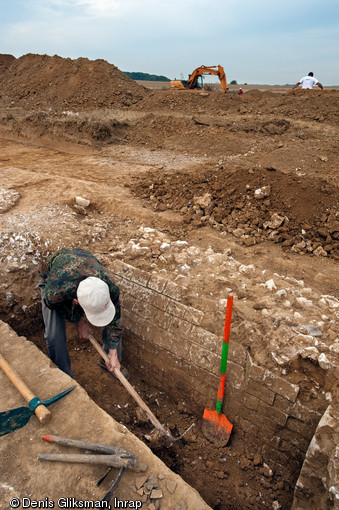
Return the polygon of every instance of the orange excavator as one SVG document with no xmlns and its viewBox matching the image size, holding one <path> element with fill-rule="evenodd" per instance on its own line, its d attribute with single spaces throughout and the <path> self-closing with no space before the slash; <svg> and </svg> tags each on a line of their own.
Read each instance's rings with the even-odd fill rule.
<svg viewBox="0 0 339 510">
<path fill-rule="evenodd" d="M 188 80 L 175 80 L 171 81 L 169 85 L 170 89 L 178 89 L 176 90 L 191 89 L 202 88 L 202 79 L 203 75 L 217 75 L 219 78 L 223 92 L 226 93 L 229 89 L 227 82 L 226 77 L 224 70 L 222 66 L 218 65 L 219 66 L 201 66 L 195 69 L 191 75 L 190 74 Z"/>
</svg>

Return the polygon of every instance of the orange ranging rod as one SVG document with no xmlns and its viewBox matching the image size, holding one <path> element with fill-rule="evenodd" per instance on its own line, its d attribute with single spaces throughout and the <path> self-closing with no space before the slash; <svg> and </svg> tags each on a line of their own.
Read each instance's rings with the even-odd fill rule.
<svg viewBox="0 0 339 510">
<path fill-rule="evenodd" d="M 220 378 L 218 390 L 217 395 L 217 402 L 220 403 L 218 402 L 222 403 L 224 392 L 225 386 L 226 374 L 220 374 L 219 377 Z"/>
<path fill-rule="evenodd" d="M 230 332 L 233 301 L 233 296 L 230 296 L 227 300 L 227 304 L 225 322 L 223 344 L 220 368 L 219 385 L 217 395 L 216 410 L 206 409 L 204 410 L 202 427 L 202 431 L 206 438 L 216 445 L 221 447 L 226 445 L 232 432 L 233 424 L 229 421 L 225 415 L 221 413 L 222 406 L 225 387 L 225 381 L 228 353 L 228 348 Z"/>
<path fill-rule="evenodd" d="M 222 412 L 221 411 L 222 403 L 224 395 L 225 383 L 227 365 L 228 353 L 229 340 L 230 334 L 231 322 L 233 303 L 233 296 L 230 296 L 227 300 L 227 304 L 225 321 L 223 343 L 220 370 L 220 379 L 219 386 L 217 394 L 217 399 L 216 408 L 218 413 Z"/>
</svg>

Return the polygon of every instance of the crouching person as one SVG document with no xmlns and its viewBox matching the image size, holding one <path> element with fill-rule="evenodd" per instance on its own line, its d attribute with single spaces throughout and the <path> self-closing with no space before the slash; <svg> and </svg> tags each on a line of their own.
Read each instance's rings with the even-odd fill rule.
<svg viewBox="0 0 339 510">
<path fill-rule="evenodd" d="M 49 357 L 60 369 L 72 377 L 71 363 L 67 347 L 66 330 L 66 320 L 75 324 L 78 337 L 86 340 L 92 332 L 91 324 L 102 328 L 102 335 L 103 347 L 109 358 L 109 362 L 100 361 L 100 367 L 113 373 L 116 367 L 120 369 L 125 377 L 129 378 L 128 370 L 121 366 L 122 349 L 121 340 L 122 331 L 119 297 L 119 287 L 115 284 L 109 271 L 88 251 L 78 248 L 64 248 L 54 254 L 39 267 L 40 280 L 39 284 L 42 301 L 42 312 L 45 328 L 45 338 Z"/>
</svg>

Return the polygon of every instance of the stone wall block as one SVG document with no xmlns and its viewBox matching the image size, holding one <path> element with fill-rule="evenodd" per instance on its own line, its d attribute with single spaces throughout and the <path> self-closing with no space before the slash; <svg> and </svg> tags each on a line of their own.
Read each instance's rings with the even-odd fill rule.
<svg viewBox="0 0 339 510">
<path fill-rule="evenodd" d="M 146 338 L 146 330 L 147 326 L 144 322 L 142 325 L 139 319 L 132 311 L 124 310 L 122 316 L 124 330 L 125 329 L 130 331 L 136 335 L 140 336 L 143 340 Z"/>
<path fill-rule="evenodd" d="M 300 465 L 303 461 L 305 456 L 305 452 L 302 451 L 297 445 L 285 440 L 281 440 L 279 447 L 280 451 L 287 454 L 292 458 L 298 461 Z"/>
<path fill-rule="evenodd" d="M 297 432 L 290 431 L 290 430 L 286 428 L 280 432 L 280 436 L 282 440 L 288 442 L 291 446 L 292 451 L 294 447 L 300 450 L 305 454 L 309 446 L 310 441 Z"/>
<path fill-rule="evenodd" d="M 247 385 L 246 392 L 257 397 L 260 400 L 268 404 L 272 405 L 274 401 L 275 396 L 274 392 L 270 389 L 264 387 L 263 385 L 256 381 L 250 379 Z"/>
<path fill-rule="evenodd" d="M 177 339 L 170 334 L 169 332 L 155 326 L 148 321 L 148 325 L 146 329 L 146 336 L 148 340 L 160 347 L 168 351 L 178 357 L 187 360 L 189 357 L 190 353 L 188 344 L 181 342 L 177 342 Z"/>
<path fill-rule="evenodd" d="M 202 322 L 204 318 L 204 313 L 199 310 L 196 309 L 191 307 L 187 307 L 185 316 L 185 320 L 186 320 L 191 323 L 198 326 L 201 325 Z"/>
<path fill-rule="evenodd" d="M 239 416 L 243 415 L 242 414 L 241 401 L 238 394 L 235 395 L 235 399 L 230 393 L 231 392 L 227 392 L 224 397 L 222 409 L 222 411 L 232 423 L 237 423 L 239 420 Z"/>
<path fill-rule="evenodd" d="M 121 274 L 123 273 L 125 269 L 134 269 L 133 267 L 118 259 L 113 259 L 115 260 L 112 260 L 109 267 L 110 271 L 114 273 Z"/>
<path fill-rule="evenodd" d="M 285 426 L 287 419 L 288 416 L 284 413 L 278 409 L 274 408 L 271 404 L 271 406 L 264 403 L 265 402 L 260 402 L 259 406 L 258 407 L 258 412 L 272 421 L 276 423 L 281 426 Z"/>
<path fill-rule="evenodd" d="M 144 304 L 145 302 L 141 300 L 134 297 L 134 301 L 132 305 L 131 310 L 133 313 L 137 315 L 141 318 L 140 316 L 143 316 Z"/>
<path fill-rule="evenodd" d="M 263 439 L 267 439 L 268 436 L 271 440 L 273 437 L 277 437 L 278 431 L 277 432 L 278 427 L 277 423 L 271 420 L 267 416 L 263 415 L 260 413 L 258 413 L 257 418 L 259 428 L 258 433 L 259 437 Z M 276 441 L 274 442 L 279 443 L 280 441 L 280 437 L 274 440 Z"/>
<path fill-rule="evenodd" d="M 251 423 L 254 428 L 255 426 L 257 431 L 258 431 L 260 424 L 260 420 L 258 419 L 258 415 L 257 411 L 252 410 L 247 408 L 245 413 L 243 413 L 243 409 L 241 409 L 241 413 L 240 416 L 236 417 L 240 421 L 241 415 L 247 421 Z"/>
<path fill-rule="evenodd" d="M 321 414 L 317 411 L 311 409 L 305 406 L 298 400 L 297 400 L 295 404 L 288 409 L 288 414 L 292 417 L 311 425 L 315 428 L 321 418 Z"/>
<path fill-rule="evenodd" d="M 110 265 L 110 270 L 115 273 L 119 274 L 122 276 L 126 275 L 124 276 L 129 279 L 130 279 L 129 275 L 133 273 L 136 268 L 118 259 L 113 259 Z"/>
<path fill-rule="evenodd" d="M 150 278 L 150 274 L 149 273 L 138 268 L 134 267 L 119 260 L 117 260 L 112 262 L 111 267 L 113 272 L 123 277 L 128 280 L 136 283 L 140 285 L 146 286 Z"/>
<path fill-rule="evenodd" d="M 146 301 L 150 301 L 152 296 L 152 295 L 151 291 L 140 285 L 133 283 L 132 286 L 130 293 L 133 296 L 141 300 Z"/>
<path fill-rule="evenodd" d="M 164 329 L 168 330 L 180 341 L 190 342 L 190 337 L 192 326 L 191 324 L 187 322 L 165 312 L 159 309 L 155 309 L 156 311 L 153 317 L 153 320 L 155 324 Z"/>
<path fill-rule="evenodd" d="M 120 291 L 120 295 L 122 295 L 126 293 L 132 294 L 132 290 L 133 290 L 135 284 L 130 281 L 123 278 L 121 280 L 121 284 L 119 285 Z"/>
<path fill-rule="evenodd" d="M 291 401 L 291 402 L 295 402 L 297 398 L 300 389 L 299 386 L 295 385 L 267 370 L 254 364 L 250 358 L 249 377 L 252 379 L 262 383 L 266 387 L 271 389 L 275 393 L 277 393 L 283 397 Z"/>
<path fill-rule="evenodd" d="M 169 303 L 166 312 L 172 315 L 181 319 L 183 319 L 184 318 L 188 307 L 178 302 L 169 299 Z"/>
<path fill-rule="evenodd" d="M 150 278 L 150 276 L 148 272 L 138 269 L 133 271 L 133 274 L 131 274 L 130 280 L 135 283 L 142 286 L 146 287 L 148 282 Z"/>
<path fill-rule="evenodd" d="M 239 364 L 228 361 L 227 366 L 226 381 L 225 385 L 226 387 L 225 391 L 233 393 L 235 390 L 239 390 L 244 388 L 245 382 L 245 371 L 243 367 Z M 220 360 L 217 368 L 220 370 Z"/>
<path fill-rule="evenodd" d="M 240 420 L 239 424 L 242 430 L 243 430 L 253 435 L 253 436 L 257 436 L 258 430 L 258 425 L 249 421 L 244 418 L 240 418 Z"/>
<path fill-rule="evenodd" d="M 157 275 L 151 275 L 149 280 L 147 284 L 147 287 L 159 293 L 162 293 L 166 285 L 167 281 L 167 280 Z"/>
<path fill-rule="evenodd" d="M 173 282 L 167 281 L 165 287 L 163 291 L 163 294 L 177 301 L 181 301 L 183 299 L 184 295 L 187 290 L 186 288 L 180 286 Z"/>
<path fill-rule="evenodd" d="M 192 342 L 216 354 L 221 358 L 222 348 L 222 339 L 216 335 L 205 330 L 197 326 L 193 326 L 191 333 L 191 338 Z"/>
<path fill-rule="evenodd" d="M 176 335 L 179 341 L 185 341 L 192 344 L 191 338 L 191 334 L 193 326 L 188 322 L 184 320 L 182 320 L 172 316 L 168 316 L 171 318 L 171 328 L 172 332 Z"/>
<path fill-rule="evenodd" d="M 189 358 L 192 363 L 197 366 L 213 374 L 218 375 L 220 366 L 220 357 L 209 351 L 195 344 L 190 344 L 190 351 Z"/>
<path fill-rule="evenodd" d="M 253 363 L 253 362 L 249 356 L 249 372 L 248 370 L 249 377 L 255 381 L 262 382 L 264 378 L 265 373 L 265 369 L 264 369 Z"/>
<path fill-rule="evenodd" d="M 292 402 L 295 402 L 297 398 L 300 389 L 298 385 L 293 384 L 282 378 L 277 376 L 271 372 L 265 370 L 263 381 L 264 385 L 272 389 L 276 393 L 289 400 Z"/>
<path fill-rule="evenodd" d="M 169 298 L 161 294 L 156 293 L 151 291 L 148 292 L 150 292 L 149 297 L 149 303 L 157 308 L 161 310 L 166 311 L 168 306 L 169 306 L 170 300 Z"/>
<path fill-rule="evenodd" d="M 113 279 L 116 284 L 120 289 L 123 284 L 124 284 L 125 280 L 125 279 L 117 274 L 114 273 L 113 275 Z"/>
<path fill-rule="evenodd" d="M 289 400 L 288 400 L 280 395 L 277 394 L 275 395 L 274 406 L 287 414 L 290 414 L 290 412 L 296 404 L 294 404 Z"/>
<path fill-rule="evenodd" d="M 121 292 L 120 297 L 121 310 L 122 320 L 126 311 L 132 311 L 133 307 L 139 300 L 130 294 L 126 292 L 127 293 L 122 293 Z"/>
<path fill-rule="evenodd" d="M 156 314 L 158 309 L 153 306 L 148 302 L 141 300 L 135 299 L 131 309 L 134 314 L 141 316 L 141 320 L 145 319 L 149 319 L 152 320 Z"/>
<path fill-rule="evenodd" d="M 161 328 L 165 330 L 170 330 L 173 322 L 173 317 L 162 310 L 158 308 L 154 307 L 153 307 L 155 311 L 154 315 L 152 319 L 154 324 Z"/>
<path fill-rule="evenodd" d="M 272 449 L 273 450 L 277 450 L 279 449 L 279 445 L 281 441 L 281 439 L 279 435 L 280 427 L 276 426 L 274 432 L 269 435 L 269 444 L 271 445 Z M 267 441 L 267 436 L 265 437 L 266 441 Z"/>
<path fill-rule="evenodd" d="M 297 432 L 307 439 L 311 440 L 312 436 L 313 438 L 314 428 L 300 420 L 290 417 L 289 418 L 287 422 L 287 429 L 291 430 L 292 431 Z"/>
<path fill-rule="evenodd" d="M 243 346 L 238 343 L 230 341 L 228 355 L 228 359 L 237 363 L 245 367 L 247 359 L 247 351 Z"/>
<path fill-rule="evenodd" d="M 249 409 L 256 411 L 258 408 L 258 407 L 260 400 L 256 397 L 247 393 L 246 392 L 243 396 L 242 403 L 243 401 L 243 405 Z"/>
</svg>

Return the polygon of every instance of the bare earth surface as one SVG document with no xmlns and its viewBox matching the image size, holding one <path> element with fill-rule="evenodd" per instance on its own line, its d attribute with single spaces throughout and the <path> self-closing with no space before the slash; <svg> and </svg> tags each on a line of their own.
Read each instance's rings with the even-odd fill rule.
<svg viewBox="0 0 339 510">
<path fill-rule="evenodd" d="M 234 295 L 235 318 L 232 332 L 239 334 L 256 362 L 264 367 L 282 367 L 311 399 L 333 398 L 334 376 L 317 361 L 321 352 L 331 367 L 337 364 L 338 344 L 336 324 L 339 303 L 337 293 L 339 232 L 338 215 L 338 90 L 249 89 L 241 96 L 231 93 L 224 95 L 218 90 L 188 91 L 151 90 L 127 78 L 115 67 L 103 61 L 29 55 L 16 59 L 0 58 L 0 226 L 0 263 L 3 274 L 0 290 L 0 318 L 45 351 L 39 305 L 37 266 L 41 258 L 61 247 L 82 246 L 108 265 L 114 257 L 188 287 L 188 303 L 210 313 L 210 329 L 219 334 L 227 296 Z M 223 509 L 290 508 L 297 473 L 267 475 L 261 459 L 261 448 L 236 429 L 230 445 L 221 452 L 205 442 L 200 430 L 201 417 L 180 394 L 172 395 L 168 388 L 152 388 L 152 382 L 144 380 L 138 360 L 128 358 L 128 346 L 124 355 L 132 374 L 131 382 L 162 422 L 180 433 L 195 422 L 185 444 L 166 451 L 153 449 L 169 467 L 194 487 L 211 508 Z M 87 343 L 79 341 L 70 327 L 69 342 L 75 379 L 98 405 L 143 440 L 152 427 L 140 421 L 134 401 L 119 388 L 111 394 L 111 376 L 97 368 L 98 356 Z M 314 325 L 322 331 L 321 338 L 300 335 L 294 330 L 303 325 Z M 76 205 L 75 196 L 90 200 L 89 208 Z M 241 314 L 251 325 L 251 329 L 239 318 Z M 201 402 L 201 411 L 209 404 Z"/>
<path fill-rule="evenodd" d="M 0 438 L 1 472 L 0 488 L 1 492 L 0 508 L 6 510 L 14 507 L 14 503 L 9 504 L 11 498 L 20 498 L 20 508 L 81 508 L 87 502 L 87 508 L 100 508 L 100 503 L 119 471 L 115 466 L 98 488 L 97 482 L 107 471 L 107 465 L 44 461 L 37 458 L 41 454 L 85 455 L 94 453 L 73 446 L 57 445 L 41 439 L 45 435 L 76 439 L 88 442 L 98 442 L 105 445 L 122 448 L 133 455 L 136 461 L 132 469 L 126 469 L 111 502 L 112 508 L 153 508 L 152 504 L 168 510 L 190 508 L 200 508 L 206 510 L 210 507 L 203 502 L 197 492 L 171 471 L 135 436 L 96 405 L 78 383 L 73 390 L 48 408 L 52 415 L 50 423 L 41 424 L 33 413 L 25 426 Z M 0 330 L 2 338 L 1 351 L 6 360 L 18 372 L 30 389 L 34 389 L 42 400 L 48 399 L 74 385 L 74 380 L 59 370 L 30 342 L 23 337 L 19 338 L 5 323 L 0 322 Z M 0 400 L 1 408 L 12 409 L 23 406 L 23 399 L 3 372 L 0 372 L 1 391 Z M 20 356 L 25 352 L 25 367 L 20 366 Z M 111 378 L 112 386 L 119 383 Z"/>
</svg>

